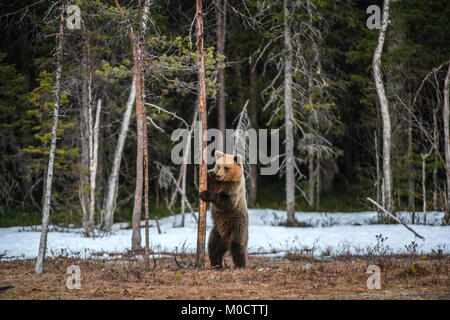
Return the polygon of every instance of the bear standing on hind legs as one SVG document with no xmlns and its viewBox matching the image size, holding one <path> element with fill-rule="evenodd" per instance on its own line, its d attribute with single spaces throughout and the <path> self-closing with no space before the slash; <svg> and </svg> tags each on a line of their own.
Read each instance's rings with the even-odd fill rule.
<svg viewBox="0 0 450 320">
<path fill-rule="evenodd" d="M 221 268 L 223 257 L 229 249 L 235 266 L 236 267 L 245 267 L 247 258 L 248 226 L 248 217 L 246 197 L 245 192 L 245 179 L 243 171 L 243 163 L 241 155 L 230 155 L 216 150 L 215 155 L 216 163 L 214 168 L 207 173 L 207 190 L 201 192 L 199 196 L 203 201 L 212 202 L 212 211 L 213 227 L 210 232 L 208 243 L 208 252 L 210 261 L 212 267 Z"/>
</svg>

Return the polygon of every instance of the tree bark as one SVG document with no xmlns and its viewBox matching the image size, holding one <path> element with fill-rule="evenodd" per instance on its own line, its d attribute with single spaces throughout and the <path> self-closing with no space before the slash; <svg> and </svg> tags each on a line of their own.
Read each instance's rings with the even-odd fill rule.
<svg viewBox="0 0 450 320">
<path fill-rule="evenodd" d="M 199 193 L 207 189 L 207 160 L 206 137 L 207 122 L 206 105 L 206 93 L 205 72 L 204 47 L 202 0 L 196 0 L 196 18 L 197 40 L 197 47 L 198 81 L 199 107 L 199 119 L 201 122 L 201 163 L 199 166 Z M 200 205 L 199 212 L 197 242 L 196 265 L 198 267 L 204 267 L 205 263 L 205 245 L 206 223 L 206 204 L 203 200 L 199 199 Z"/>
<path fill-rule="evenodd" d="M 320 164 L 320 156 L 318 156 L 317 159 L 317 166 L 315 174 L 316 180 L 316 210 L 318 210 L 320 206 L 320 196 L 321 188 L 320 173 L 321 169 Z"/>
<path fill-rule="evenodd" d="M 81 148 L 80 171 L 80 199 L 83 217 L 82 224 L 86 235 L 88 231 L 89 207 L 89 197 L 88 193 L 89 177 L 87 173 L 89 172 L 89 106 L 91 99 L 89 96 L 89 85 L 90 55 L 89 42 L 86 38 L 84 48 L 82 65 L 83 65 L 84 72 L 82 90 L 82 99 L 80 113 L 81 117 L 80 126 Z"/>
<path fill-rule="evenodd" d="M 292 48 L 290 27 L 289 22 L 290 18 L 289 7 L 290 0 L 284 0 L 284 96 L 285 118 L 285 134 L 286 132 L 285 149 L 286 175 L 286 194 L 287 216 L 287 224 L 295 224 L 295 171 L 294 144 L 293 131 L 294 131 L 293 124 L 294 115 L 293 110 L 292 85 Z"/>
<path fill-rule="evenodd" d="M 314 174 L 314 153 L 313 155 L 312 147 L 309 147 L 308 150 L 308 195 L 309 205 L 311 209 L 314 207 L 315 199 L 314 194 L 315 196 L 315 182 L 316 180 Z"/>
<path fill-rule="evenodd" d="M 380 203 L 381 185 L 380 180 L 380 172 L 378 142 L 378 128 L 375 132 L 374 143 L 375 147 L 375 151 L 376 171 L 376 198 L 378 203 Z M 377 211 L 378 221 L 380 222 L 382 219 L 381 212 L 377 206 Z M 378 127 L 378 120 L 377 122 L 377 129 Z"/>
<path fill-rule="evenodd" d="M 382 24 L 379 34 L 378 41 L 374 54 L 373 61 L 373 74 L 381 109 L 383 128 L 383 155 L 384 197 L 386 204 L 386 210 L 394 214 L 393 210 L 392 187 L 391 155 L 391 125 L 388 102 L 382 77 L 381 68 L 381 59 L 386 33 L 387 27 L 389 23 L 389 6 L 390 0 L 385 0 L 384 2 Z"/>
<path fill-rule="evenodd" d="M 250 94 L 249 111 L 249 115 L 252 125 L 253 129 L 258 129 L 257 108 L 257 91 L 256 68 L 251 66 L 250 67 Z M 250 164 L 250 171 L 248 187 L 248 193 L 249 197 L 248 202 L 249 206 L 255 206 L 257 201 L 258 181 L 258 173 L 257 164 Z"/>
<path fill-rule="evenodd" d="M 433 200 L 432 204 L 433 210 L 437 210 L 438 200 L 438 191 L 439 191 L 437 175 L 438 172 L 437 167 L 437 160 L 439 156 L 439 134 L 438 132 L 439 130 L 437 118 L 438 108 L 436 107 L 433 111 L 433 138 L 435 146 L 434 151 L 433 171 L 432 175 L 433 183 Z"/>
<path fill-rule="evenodd" d="M 90 160 L 90 164 L 89 168 L 90 172 L 90 198 L 88 231 L 87 235 L 90 237 L 94 237 L 94 231 L 95 223 L 94 219 L 95 213 L 95 202 L 96 180 L 96 176 L 98 164 L 98 146 L 99 128 L 102 102 L 99 98 L 96 112 L 95 125 L 92 116 L 92 110 L 89 104 L 89 138 Z"/>
<path fill-rule="evenodd" d="M 426 224 L 427 210 L 426 190 L 426 158 L 431 154 L 432 150 L 426 154 L 423 154 L 421 155 L 422 159 L 422 187 L 423 207 L 423 223 Z"/>
<path fill-rule="evenodd" d="M 226 138 L 225 139 L 226 122 L 225 89 L 225 61 L 220 58 L 219 57 L 218 77 L 219 88 L 218 95 L 218 122 L 219 130 L 222 132 L 223 140 L 219 142 L 218 149 L 225 151 L 224 149 Z M 225 56 L 226 27 L 227 0 L 214 0 L 216 19 L 216 26 L 217 48 L 217 54 L 221 56 Z"/>
<path fill-rule="evenodd" d="M 412 213 L 412 223 L 414 223 L 415 217 L 415 211 L 414 182 L 413 171 L 414 173 L 413 158 L 412 156 L 413 152 L 412 129 L 412 117 L 410 111 L 408 114 L 408 152 L 407 157 L 408 165 L 407 163 L 408 171 L 408 206 Z M 411 97 L 411 93 L 409 93 L 409 106 L 411 107 L 412 100 Z"/>
<path fill-rule="evenodd" d="M 450 115 L 449 100 L 450 73 L 450 62 L 449 65 L 444 84 L 444 101 L 443 114 L 444 138 L 445 160 L 445 168 L 447 185 L 447 189 L 446 210 L 443 220 L 443 225 L 450 225 L 450 130 L 449 119 Z"/>
<path fill-rule="evenodd" d="M 115 150 L 111 172 L 108 181 L 105 210 L 105 222 L 104 231 L 110 232 L 114 219 L 114 214 L 118 189 L 119 171 L 125 142 L 129 127 L 133 106 L 136 99 L 136 79 L 134 74 L 128 98 L 119 136 Z M 144 5 L 142 20 L 143 21 L 142 25 L 143 33 L 145 33 L 147 29 L 148 13 L 151 1 L 147 0 Z"/>
<path fill-rule="evenodd" d="M 114 221 L 114 214 L 116 202 L 118 187 L 119 173 L 122 156 L 126 138 L 129 128 L 130 120 L 136 96 L 136 80 L 134 74 L 126 106 L 126 109 L 124 114 L 118 139 L 115 150 L 111 172 L 108 181 L 106 200 L 106 206 L 104 210 L 105 214 L 105 222 L 104 231 L 111 232 L 111 228 Z"/>
<path fill-rule="evenodd" d="M 55 86 L 55 100 L 53 116 L 53 122 L 49 158 L 46 181 L 44 201 L 42 212 L 42 228 L 41 232 L 38 256 L 36 261 L 35 270 L 35 274 L 41 274 L 44 270 L 44 262 L 46 253 L 48 228 L 49 220 L 52 184 L 56 147 L 58 123 L 58 119 L 60 103 L 61 89 L 62 64 L 64 40 L 64 15 L 65 7 L 63 0 L 61 7 L 61 14 L 58 39 L 57 58 L 57 66 Z"/>
</svg>

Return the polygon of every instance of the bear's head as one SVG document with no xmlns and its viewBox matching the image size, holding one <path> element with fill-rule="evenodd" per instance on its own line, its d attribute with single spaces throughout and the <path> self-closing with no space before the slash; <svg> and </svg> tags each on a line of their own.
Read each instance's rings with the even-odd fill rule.
<svg viewBox="0 0 450 320">
<path fill-rule="evenodd" d="M 220 151 L 215 151 L 215 158 L 216 162 L 213 171 L 216 175 L 216 180 L 223 182 L 240 182 L 243 175 L 242 157 L 240 154 L 234 155 L 226 154 Z"/>
</svg>

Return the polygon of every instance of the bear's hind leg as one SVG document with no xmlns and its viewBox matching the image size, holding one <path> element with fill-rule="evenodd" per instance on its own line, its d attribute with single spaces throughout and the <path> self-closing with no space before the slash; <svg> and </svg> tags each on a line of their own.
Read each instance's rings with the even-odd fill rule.
<svg viewBox="0 0 450 320">
<path fill-rule="evenodd" d="M 223 257 L 228 249 L 226 244 L 220 235 L 216 227 L 214 225 L 210 232 L 208 244 L 208 252 L 211 265 L 211 267 L 220 268 L 222 267 L 222 263 Z"/>
<path fill-rule="evenodd" d="M 231 244 L 231 248 L 230 249 L 234 265 L 238 268 L 242 268 L 246 267 L 246 262 L 247 258 L 246 251 L 246 247 L 237 241 L 233 240 Z"/>
</svg>

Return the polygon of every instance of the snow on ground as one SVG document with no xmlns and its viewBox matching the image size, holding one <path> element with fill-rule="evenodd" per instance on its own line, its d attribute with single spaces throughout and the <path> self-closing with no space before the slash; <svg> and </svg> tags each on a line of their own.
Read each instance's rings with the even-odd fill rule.
<svg viewBox="0 0 450 320">
<path fill-rule="evenodd" d="M 268 209 L 249 209 L 249 240 L 248 247 L 249 253 L 276 253 L 300 250 L 304 248 L 315 248 L 314 253 L 318 255 L 325 251 L 331 251 L 331 255 L 345 252 L 356 253 L 367 253 L 368 248 L 374 248 L 377 242 L 376 235 L 382 234 L 387 240 L 383 243 L 393 252 L 406 252 L 405 246 L 410 245 L 412 241 L 417 242 L 417 252 L 430 252 L 441 248 L 446 253 L 450 253 L 450 226 L 439 226 L 443 216 L 443 212 L 429 212 L 427 216 L 428 225 L 411 225 L 416 232 L 425 237 L 425 241 L 418 239 L 402 225 L 386 225 L 376 224 L 377 212 L 336 213 L 296 212 L 296 219 L 312 227 L 297 228 L 280 226 L 287 214 L 283 211 Z M 47 250 L 48 256 L 69 255 L 88 257 L 95 253 L 104 253 L 103 259 L 109 258 L 108 253 L 121 253 L 131 249 L 131 231 L 126 223 L 114 224 L 112 234 L 106 235 L 98 234 L 97 238 L 87 238 L 82 236 L 82 229 L 50 227 Z M 150 246 L 155 252 L 195 251 L 197 235 L 196 224 L 190 213 L 186 215 L 186 224 L 184 228 L 178 227 L 182 218 L 178 215 L 164 218 L 159 221 L 162 234 L 157 233 L 154 220 L 150 220 Z M 40 226 L 33 227 L 20 227 L 0 228 L 0 258 L 3 254 L 3 259 L 28 258 L 36 258 L 40 236 Z M 400 211 L 399 216 L 405 223 L 410 223 L 410 213 Z M 208 210 L 207 227 L 208 234 L 212 223 Z M 421 222 L 423 218 L 421 213 L 416 213 Z M 142 229 L 142 238 L 144 243 L 144 229 Z"/>
</svg>

